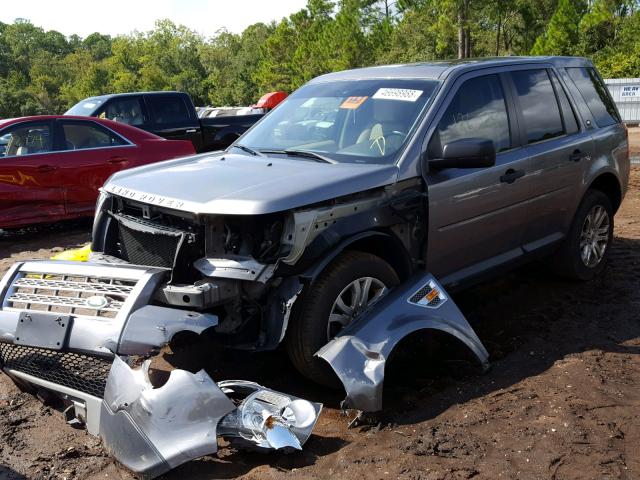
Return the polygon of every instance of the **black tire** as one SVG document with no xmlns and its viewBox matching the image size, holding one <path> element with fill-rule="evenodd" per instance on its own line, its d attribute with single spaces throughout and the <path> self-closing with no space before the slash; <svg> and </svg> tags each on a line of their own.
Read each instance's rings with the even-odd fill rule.
<svg viewBox="0 0 640 480">
<path fill-rule="evenodd" d="M 559 249 L 552 258 L 552 265 L 555 272 L 564 277 L 582 281 L 587 281 L 593 279 L 602 272 L 606 265 L 610 251 L 613 237 L 614 223 L 614 211 L 610 200 L 603 192 L 596 190 L 588 190 L 582 200 L 577 210 L 568 235 Z M 602 207 L 607 212 L 609 224 L 606 247 L 601 259 L 594 265 L 588 265 L 583 261 L 580 244 L 584 226 L 587 217 L 595 207 Z"/>
<path fill-rule="evenodd" d="M 313 355 L 328 342 L 328 332 L 329 316 L 339 294 L 353 282 L 364 277 L 372 277 L 383 283 L 389 289 L 399 284 L 399 278 L 391 266 L 379 257 L 365 252 L 348 251 L 341 254 L 329 264 L 316 280 L 295 304 L 285 341 L 286 350 L 295 368 L 306 377 L 320 384 L 335 388 L 341 385 L 330 367 L 325 361 Z"/>
</svg>

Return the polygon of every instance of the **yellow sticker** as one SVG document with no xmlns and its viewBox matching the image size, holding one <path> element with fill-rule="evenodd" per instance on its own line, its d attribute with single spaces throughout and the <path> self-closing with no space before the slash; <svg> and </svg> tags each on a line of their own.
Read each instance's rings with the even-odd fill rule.
<svg viewBox="0 0 640 480">
<path fill-rule="evenodd" d="M 353 96 L 346 98 L 342 104 L 341 103 L 340 108 L 347 109 L 356 109 L 365 102 L 368 97 L 369 96 Z"/>
</svg>

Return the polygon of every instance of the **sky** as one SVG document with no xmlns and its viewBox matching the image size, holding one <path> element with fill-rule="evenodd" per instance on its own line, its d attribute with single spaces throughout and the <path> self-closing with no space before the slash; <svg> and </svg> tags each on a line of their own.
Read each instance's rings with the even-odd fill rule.
<svg viewBox="0 0 640 480">
<path fill-rule="evenodd" d="M 225 28 L 231 32 L 240 33 L 248 26 L 257 22 L 268 22 L 280 19 L 303 8 L 306 4 L 306 0 L 99 0 L 21 0 L 12 2 L 10 8 L 0 8 L 0 22 L 11 23 L 17 18 L 25 18 L 46 30 L 56 30 L 66 35 L 77 34 L 83 38 L 96 31 L 105 34 L 115 35 L 129 33 L 135 30 L 146 31 L 153 28 L 155 20 L 168 18 L 178 24 L 182 24 L 208 37 L 213 36 L 220 28 Z"/>
</svg>

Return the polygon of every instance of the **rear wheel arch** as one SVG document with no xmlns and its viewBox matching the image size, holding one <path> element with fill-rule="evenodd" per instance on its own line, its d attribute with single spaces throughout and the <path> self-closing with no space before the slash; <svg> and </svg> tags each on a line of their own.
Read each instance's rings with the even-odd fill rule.
<svg viewBox="0 0 640 480">
<path fill-rule="evenodd" d="M 622 189 L 619 180 L 613 173 L 605 172 L 596 177 L 591 183 L 588 188 L 588 190 L 598 190 L 605 194 L 609 199 L 613 208 L 614 213 L 616 213 L 621 204 L 622 200 Z"/>
</svg>

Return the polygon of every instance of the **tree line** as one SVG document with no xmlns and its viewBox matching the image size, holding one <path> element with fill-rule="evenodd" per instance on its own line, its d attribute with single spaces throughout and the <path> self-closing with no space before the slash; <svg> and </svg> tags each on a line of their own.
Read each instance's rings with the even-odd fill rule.
<svg viewBox="0 0 640 480">
<path fill-rule="evenodd" d="M 146 90 L 177 90 L 189 92 L 197 105 L 249 105 L 264 93 L 276 90 L 292 91 L 315 76 L 328 72 L 371 65 L 444 59 L 510 55 L 579 55 L 591 58 L 605 77 L 640 77 L 640 0 L 308 0 L 306 7 L 278 22 L 252 24 L 239 34 L 221 30 L 211 38 L 205 38 L 187 27 L 168 20 L 157 21 L 154 30 L 115 36 L 94 33 L 84 38 L 74 35 L 67 37 L 56 31 L 46 31 L 21 18 L 10 24 L 0 23 L 0 118 L 47 113 L 60 113 L 81 99 L 97 94 Z"/>
</svg>

